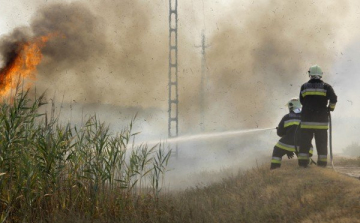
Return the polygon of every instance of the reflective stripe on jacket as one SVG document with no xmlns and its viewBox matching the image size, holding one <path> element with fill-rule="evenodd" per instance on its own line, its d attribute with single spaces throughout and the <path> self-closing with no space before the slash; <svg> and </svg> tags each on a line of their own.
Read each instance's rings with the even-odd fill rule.
<svg viewBox="0 0 360 223">
<path fill-rule="evenodd" d="M 290 113 L 286 115 L 283 117 L 278 125 L 277 129 L 277 133 L 281 138 L 276 145 L 277 147 L 291 152 L 295 152 L 295 139 L 300 137 L 300 128 L 298 128 L 300 124 L 301 118 L 301 114 L 299 113 L 290 112 Z M 296 133 L 296 138 L 295 136 Z"/>
<path fill-rule="evenodd" d="M 328 127 L 328 122 L 302 122 L 301 124 L 301 128 L 304 129 L 326 129 L 327 131 Z"/>
<path fill-rule="evenodd" d="M 332 87 L 328 84 L 319 79 L 311 79 L 306 83 L 301 86 L 300 94 L 299 98 L 302 105 L 303 105 L 302 109 L 301 122 L 302 120 L 301 128 L 314 129 L 328 129 L 327 125 L 328 121 L 328 110 L 334 110 L 337 102 L 337 96 L 334 91 Z"/>
</svg>

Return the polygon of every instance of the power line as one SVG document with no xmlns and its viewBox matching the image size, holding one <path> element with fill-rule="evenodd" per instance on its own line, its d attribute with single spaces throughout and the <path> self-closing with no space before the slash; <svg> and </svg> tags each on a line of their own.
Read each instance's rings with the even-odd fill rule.
<svg viewBox="0 0 360 223">
<path fill-rule="evenodd" d="M 207 48 L 211 45 L 206 45 L 206 41 L 205 32 L 203 29 L 202 34 L 202 42 L 201 46 L 195 46 L 197 47 L 201 47 L 202 60 L 201 65 L 201 75 L 200 94 L 200 112 L 201 118 L 200 123 L 201 131 L 203 132 L 205 129 L 205 116 L 206 116 L 205 112 L 205 108 L 206 96 L 205 91 L 207 88 L 208 82 L 206 62 L 206 48 Z"/>
</svg>

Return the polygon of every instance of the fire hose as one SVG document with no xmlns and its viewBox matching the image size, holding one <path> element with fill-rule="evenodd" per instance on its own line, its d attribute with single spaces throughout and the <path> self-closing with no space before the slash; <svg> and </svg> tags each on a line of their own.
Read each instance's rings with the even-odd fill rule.
<svg viewBox="0 0 360 223">
<path fill-rule="evenodd" d="M 329 119 L 329 141 L 330 157 L 330 161 L 333 169 L 335 170 L 334 164 L 333 161 L 332 143 L 332 123 L 330 111 L 329 111 L 328 115 Z"/>
</svg>

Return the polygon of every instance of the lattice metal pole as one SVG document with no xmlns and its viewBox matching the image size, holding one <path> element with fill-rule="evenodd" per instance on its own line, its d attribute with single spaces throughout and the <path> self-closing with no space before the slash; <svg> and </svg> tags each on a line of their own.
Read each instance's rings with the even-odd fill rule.
<svg viewBox="0 0 360 223">
<path fill-rule="evenodd" d="M 178 13 L 177 9 L 178 5 L 178 0 L 169 0 L 169 73 L 169 79 L 168 86 L 169 84 L 168 118 L 168 137 L 173 138 L 178 136 L 178 102 L 179 104 L 178 95 Z M 178 157 L 178 147 L 176 144 L 176 157 Z"/>
</svg>

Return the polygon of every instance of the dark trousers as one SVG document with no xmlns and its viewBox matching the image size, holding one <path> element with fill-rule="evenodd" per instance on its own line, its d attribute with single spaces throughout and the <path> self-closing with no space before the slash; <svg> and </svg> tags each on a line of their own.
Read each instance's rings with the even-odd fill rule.
<svg viewBox="0 0 360 223">
<path fill-rule="evenodd" d="M 287 151 L 276 146 L 275 145 L 272 155 L 272 159 L 270 169 L 275 169 L 281 167 L 281 165 L 282 157 L 286 154 L 287 154 L 288 151 Z"/>
<path fill-rule="evenodd" d="M 328 138 L 326 129 L 306 129 L 302 128 L 301 131 L 301 139 L 299 145 L 300 143 L 299 157 L 298 161 L 300 166 L 302 166 L 306 167 L 309 163 L 309 159 L 305 158 L 307 153 L 307 157 L 309 157 L 309 151 L 313 137 L 315 137 L 315 142 L 318 155 L 318 163 L 317 161 L 318 166 L 326 167 L 327 163 L 327 144 Z"/>
</svg>

